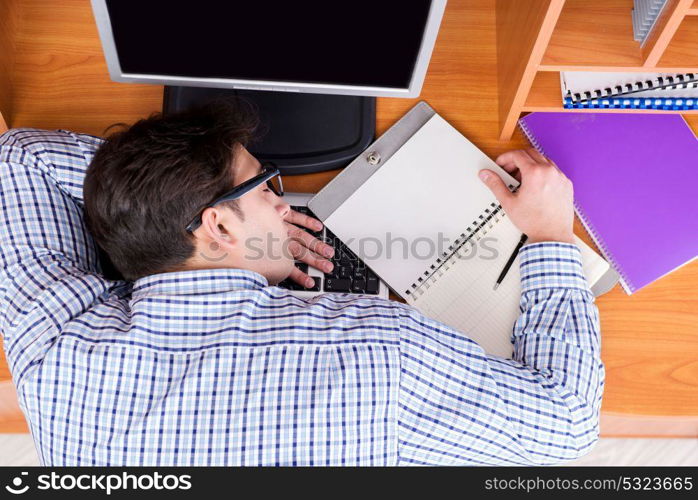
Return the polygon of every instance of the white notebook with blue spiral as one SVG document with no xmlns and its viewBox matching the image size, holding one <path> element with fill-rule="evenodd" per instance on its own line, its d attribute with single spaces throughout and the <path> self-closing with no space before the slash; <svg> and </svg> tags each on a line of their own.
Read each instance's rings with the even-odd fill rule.
<svg viewBox="0 0 698 500">
<path fill-rule="evenodd" d="M 560 73 L 562 97 L 564 107 L 570 109 L 641 109 L 686 110 L 698 109 L 698 73 L 669 74 L 665 73 L 638 73 L 570 71 Z"/>
</svg>

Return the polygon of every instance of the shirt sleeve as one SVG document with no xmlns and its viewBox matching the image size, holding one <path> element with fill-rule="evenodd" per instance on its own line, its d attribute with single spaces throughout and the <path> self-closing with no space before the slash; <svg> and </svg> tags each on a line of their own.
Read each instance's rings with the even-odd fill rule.
<svg viewBox="0 0 698 500">
<path fill-rule="evenodd" d="M 0 328 L 4 340 L 4 346 L 15 384 L 19 387 L 32 368 L 41 362 L 60 334 L 65 324 L 85 311 L 113 285 L 101 276 L 96 245 L 88 233 L 83 220 L 82 185 L 86 169 L 99 143 L 98 138 L 61 131 L 47 131 L 31 129 L 14 129 L 0 136 Z"/>
<path fill-rule="evenodd" d="M 398 417 L 398 449 L 401 463 L 454 465 L 477 464 L 519 465 L 552 464 L 576 458 L 586 453 L 598 439 L 598 420 L 604 381 L 604 369 L 600 357 L 600 333 L 598 311 L 582 270 L 580 250 L 573 244 L 543 242 L 524 246 L 520 253 L 522 293 L 520 305 L 521 313 L 513 329 L 514 359 L 504 359 L 486 355 L 482 348 L 464 334 L 424 316 L 412 307 L 396 303 L 399 312 L 401 336 L 400 347 L 401 370 Z"/>
</svg>

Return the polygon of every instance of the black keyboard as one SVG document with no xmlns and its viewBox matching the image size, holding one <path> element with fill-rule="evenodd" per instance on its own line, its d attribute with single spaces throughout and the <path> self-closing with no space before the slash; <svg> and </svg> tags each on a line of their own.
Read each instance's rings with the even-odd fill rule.
<svg viewBox="0 0 698 500">
<path fill-rule="evenodd" d="M 334 265 L 333 270 L 329 273 L 324 273 L 322 277 L 313 276 L 315 283 L 314 287 L 307 288 L 289 279 L 282 281 L 278 286 L 291 290 L 298 290 L 368 294 L 377 295 L 379 291 L 379 280 L 377 275 L 371 271 L 359 257 L 343 243 L 328 229 L 324 227 L 319 231 L 306 230 L 311 234 L 334 248 L 335 254 L 331 260 Z M 291 208 L 301 213 L 317 218 L 309 208 L 304 206 L 292 206 Z M 296 266 L 306 273 L 308 272 L 308 264 L 296 260 Z"/>
</svg>

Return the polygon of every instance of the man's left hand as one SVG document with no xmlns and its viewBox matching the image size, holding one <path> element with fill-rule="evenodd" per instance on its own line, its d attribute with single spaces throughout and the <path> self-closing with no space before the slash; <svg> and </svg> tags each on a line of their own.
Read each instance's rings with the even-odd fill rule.
<svg viewBox="0 0 698 500">
<path fill-rule="evenodd" d="M 291 239 L 289 246 L 289 251 L 295 260 L 301 261 L 324 272 L 330 272 L 334 265 L 327 259 L 334 255 L 333 247 L 323 242 L 304 230 L 300 226 L 316 231 L 322 230 L 323 225 L 319 220 L 291 209 L 285 219 L 288 230 L 288 234 Z M 314 279 L 295 266 L 289 277 L 298 284 L 311 289 L 314 285 Z"/>
</svg>

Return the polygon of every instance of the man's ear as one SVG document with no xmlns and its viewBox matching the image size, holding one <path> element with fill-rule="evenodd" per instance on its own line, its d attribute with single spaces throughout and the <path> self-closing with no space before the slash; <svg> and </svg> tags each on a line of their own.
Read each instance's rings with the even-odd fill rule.
<svg viewBox="0 0 698 500">
<path fill-rule="evenodd" d="M 200 234 L 196 236 L 204 236 L 212 242 L 216 242 L 221 247 L 226 247 L 231 249 L 237 245 L 239 239 L 234 232 L 238 228 L 239 221 L 232 210 L 224 207 L 211 207 L 205 209 L 202 214 L 202 225 L 194 232 Z"/>
</svg>

